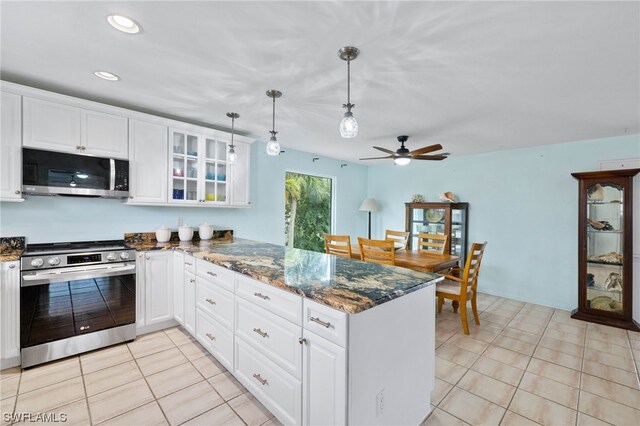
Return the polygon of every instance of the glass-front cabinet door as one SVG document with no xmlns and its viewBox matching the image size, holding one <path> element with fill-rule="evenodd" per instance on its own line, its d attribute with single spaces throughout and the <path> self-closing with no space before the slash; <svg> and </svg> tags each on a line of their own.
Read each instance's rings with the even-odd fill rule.
<svg viewBox="0 0 640 426">
<path fill-rule="evenodd" d="M 630 170 L 583 173 L 572 174 L 580 180 L 579 233 L 579 307 L 573 313 L 572 317 L 621 327 L 636 329 L 631 313 L 632 297 L 631 258 L 632 248 L 631 191 L 632 179 L 629 175 Z"/>
<path fill-rule="evenodd" d="M 214 137 L 176 129 L 171 129 L 170 135 L 170 142 L 169 199 L 171 203 L 194 204 L 205 203 L 212 204 L 227 204 L 228 196 L 226 162 L 227 143 Z"/>
</svg>

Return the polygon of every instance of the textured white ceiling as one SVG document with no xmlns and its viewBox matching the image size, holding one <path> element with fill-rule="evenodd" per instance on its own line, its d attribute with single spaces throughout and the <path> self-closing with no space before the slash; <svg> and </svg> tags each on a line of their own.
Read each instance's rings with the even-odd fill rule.
<svg viewBox="0 0 640 426">
<path fill-rule="evenodd" d="M 271 100 L 264 95 L 265 89 L 279 89 L 285 94 L 277 102 L 276 130 L 283 146 L 350 161 L 377 154 L 371 144 L 397 149 L 396 135 L 410 134 L 409 149 L 438 142 L 455 155 L 620 135 L 640 132 L 640 2 L 410 2 L 17 2 L 1 1 L 1 69 L 3 79 L 142 110 L 153 111 L 228 128 L 227 110 L 241 114 L 236 127 L 265 141 L 271 125 Z M 352 63 L 352 100 L 361 135 L 351 141 L 340 138 L 338 128 L 346 98 L 346 64 L 337 57 L 337 49 L 349 44 L 361 48 L 361 56 Z M 108 27 L 105 17 L 112 12 L 135 18 L 144 28 L 143 34 L 131 36 Z M 97 79 L 91 73 L 99 69 L 114 72 L 123 79 L 115 84 Z"/>
</svg>

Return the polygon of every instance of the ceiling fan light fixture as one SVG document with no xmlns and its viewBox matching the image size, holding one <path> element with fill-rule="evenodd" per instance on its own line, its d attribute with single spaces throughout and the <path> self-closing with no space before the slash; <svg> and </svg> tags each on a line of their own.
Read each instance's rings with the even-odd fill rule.
<svg viewBox="0 0 640 426">
<path fill-rule="evenodd" d="M 227 159 L 228 164 L 235 164 L 237 161 L 237 153 L 235 152 L 234 137 L 234 127 L 235 119 L 239 118 L 239 114 L 233 112 L 229 112 L 225 115 L 232 119 L 231 137 L 231 141 L 228 152 Z"/>
<path fill-rule="evenodd" d="M 409 157 L 397 157 L 394 159 L 394 163 L 397 165 L 402 166 L 407 165 L 411 162 L 411 158 Z"/>
<path fill-rule="evenodd" d="M 350 62 L 358 57 L 360 51 L 358 48 L 351 46 L 342 47 L 338 52 L 338 56 L 343 60 L 347 62 L 347 68 L 348 72 L 347 81 L 347 103 L 342 106 L 347 109 L 341 121 L 339 129 L 342 137 L 345 138 L 355 138 L 358 134 L 358 124 L 351 110 L 356 106 L 350 102 Z"/>
<path fill-rule="evenodd" d="M 276 137 L 277 131 L 275 131 L 275 99 L 282 96 L 282 92 L 273 89 L 267 91 L 266 94 L 269 97 L 273 99 L 272 118 L 272 130 L 270 131 L 271 135 L 266 147 L 266 153 L 270 156 L 276 156 L 280 155 L 280 145 Z"/>
</svg>

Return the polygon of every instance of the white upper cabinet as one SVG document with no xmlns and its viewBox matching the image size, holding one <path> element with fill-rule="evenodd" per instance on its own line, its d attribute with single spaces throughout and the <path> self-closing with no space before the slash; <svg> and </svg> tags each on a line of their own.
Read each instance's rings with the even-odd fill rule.
<svg viewBox="0 0 640 426">
<path fill-rule="evenodd" d="M 21 126 L 21 106 L 22 96 L 15 94 L 6 92 L 2 92 L 0 96 L 1 102 L 0 170 L 0 201 L 23 201 L 21 190 L 21 177 L 22 173 L 21 154 L 22 131 Z"/>
<path fill-rule="evenodd" d="M 82 143 L 81 132 L 81 109 L 79 108 L 39 99 L 24 96 L 23 101 L 23 143 L 25 147 L 74 153 L 81 152 Z"/>
<path fill-rule="evenodd" d="M 249 206 L 250 204 L 249 184 L 250 180 L 250 143 L 234 142 L 235 150 L 237 154 L 237 160 L 235 164 L 229 166 L 231 178 L 230 204 L 234 206 Z"/>
<path fill-rule="evenodd" d="M 129 119 L 129 140 L 130 194 L 129 203 L 135 204 L 140 203 L 167 203 L 167 162 L 168 126 L 137 120 Z"/>
<path fill-rule="evenodd" d="M 103 157 L 109 157 L 127 159 L 128 153 L 127 117 L 93 111 L 46 100 L 24 97 L 23 104 L 23 145 L 27 147 L 64 152 L 85 154 Z"/>
<path fill-rule="evenodd" d="M 128 155 L 128 135 L 127 133 L 128 121 L 126 117 L 88 110 L 82 110 L 82 122 L 81 129 L 82 139 L 81 152 L 101 157 L 127 159 Z"/>
</svg>

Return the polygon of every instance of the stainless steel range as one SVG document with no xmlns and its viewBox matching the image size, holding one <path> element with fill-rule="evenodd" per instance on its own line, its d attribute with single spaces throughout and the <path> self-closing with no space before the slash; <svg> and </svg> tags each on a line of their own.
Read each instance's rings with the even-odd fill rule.
<svg viewBox="0 0 640 426">
<path fill-rule="evenodd" d="M 22 364 L 23 368 L 118 343 L 136 339 L 136 274 L 135 251 L 127 248 L 122 241 L 78 242 L 28 245 L 21 261 L 20 327 Z"/>
</svg>

